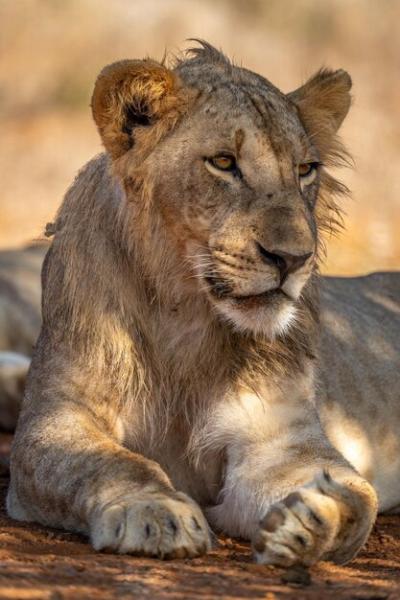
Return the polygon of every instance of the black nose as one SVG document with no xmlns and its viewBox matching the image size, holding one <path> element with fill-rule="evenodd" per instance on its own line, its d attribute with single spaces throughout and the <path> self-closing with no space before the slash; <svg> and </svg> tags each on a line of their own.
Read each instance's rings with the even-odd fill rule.
<svg viewBox="0 0 400 600">
<path fill-rule="evenodd" d="M 268 251 L 260 244 L 256 242 L 258 250 L 263 260 L 267 264 L 272 265 L 278 268 L 280 273 L 281 285 L 288 275 L 296 271 L 302 267 L 308 259 L 312 256 L 313 252 L 301 255 L 294 255 L 280 250 L 278 251 Z"/>
</svg>

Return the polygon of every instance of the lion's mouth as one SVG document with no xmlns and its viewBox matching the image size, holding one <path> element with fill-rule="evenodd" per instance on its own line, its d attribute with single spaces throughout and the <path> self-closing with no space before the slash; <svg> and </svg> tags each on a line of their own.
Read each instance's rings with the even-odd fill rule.
<svg viewBox="0 0 400 600">
<path fill-rule="evenodd" d="M 279 302 L 283 300 L 293 300 L 280 288 L 275 288 L 259 294 L 250 295 L 242 296 L 231 296 L 230 298 L 235 304 L 239 308 L 247 309 L 260 307 L 266 304 L 269 304 Z"/>
<path fill-rule="evenodd" d="M 255 308 L 266 304 L 283 300 L 288 300 L 292 301 L 292 299 L 282 288 L 278 287 L 257 294 L 239 295 L 235 295 L 232 288 L 229 283 L 218 277 L 206 277 L 206 279 L 210 291 L 214 298 L 221 300 L 230 300 L 239 308 Z"/>
</svg>

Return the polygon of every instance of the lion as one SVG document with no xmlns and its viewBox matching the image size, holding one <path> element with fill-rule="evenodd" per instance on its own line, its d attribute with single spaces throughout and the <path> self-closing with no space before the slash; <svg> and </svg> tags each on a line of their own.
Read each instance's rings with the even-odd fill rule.
<svg viewBox="0 0 400 600">
<path fill-rule="evenodd" d="M 10 431 L 15 428 L 19 411 L 33 347 L 40 330 L 41 319 L 40 302 L 41 293 L 40 286 L 40 271 L 43 259 L 49 246 L 43 240 L 29 245 L 24 248 L 15 250 L 1 250 L 0 255 L 0 427 Z"/>
<path fill-rule="evenodd" d="M 203 41 L 171 67 L 151 59 L 121 61 L 105 67 L 96 80 L 91 108 L 105 151 L 83 167 L 67 193 L 54 223 L 54 236 L 43 266 L 43 323 L 35 349 L 13 447 L 7 509 L 12 518 L 83 533 L 95 549 L 165 558 L 197 556 L 210 550 L 212 530 L 250 540 L 258 563 L 309 566 L 320 560 L 349 561 L 365 543 L 379 510 L 394 511 L 400 504 L 399 302 L 400 276 L 386 272 L 358 278 L 322 278 L 318 272 L 322 248 L 322 232 L 339 223 L 336 198 L 347 191 L 329 172 L 329 167 L 347 160 L 337 133 L 351 105 L 351 78 L 344 70 L 321 70 L 295 91 L 285 95 L 262 76 L 234 64 L 212 46 Z"/>
</svg>

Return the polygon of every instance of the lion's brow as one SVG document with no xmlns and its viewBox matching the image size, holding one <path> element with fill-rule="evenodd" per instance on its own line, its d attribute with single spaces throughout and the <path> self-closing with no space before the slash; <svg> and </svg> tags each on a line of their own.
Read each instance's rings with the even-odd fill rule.
<svg viewBox="0 0 400 600">
<path fill-rule="evenodd" d="M 242 146 L 245 138 L 245 132 L 240 128 L 235 131 L 235 143 L 237 155 L 239 155 Z"/>
<path fill-rule="evenodd" d="M 259 93 L 255 94 L 253 90 L 242 88 L 249 105 L 253 108 L 258 118 L 259 123 L 266 134 L 269 143 L 275 156 L 278 167 L 280 180 L 283 185 L 284 180 L 283 165 L 281 160 L 284 153 L 283 147 L 273 129 L 273 125 L 275 121 L 273 114 L 277 112 L 277 108 L 272 101 L 263 94 Z"/>
</svg>

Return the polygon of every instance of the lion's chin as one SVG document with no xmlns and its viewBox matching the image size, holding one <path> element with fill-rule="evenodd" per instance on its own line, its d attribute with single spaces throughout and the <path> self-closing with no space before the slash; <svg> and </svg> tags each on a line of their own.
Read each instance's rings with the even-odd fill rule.
<svg viewBox="0 0 400 600">
<path fill-rule="evenodd" d="M 287 333 L 296 320 L 297 310 L 294 302 L 283 294 L 278 293 L 272 294 L 270 298 L 258 296 L 253 296 L 230 298 L 226 298 L 215 301 L 214 305 L 220 315 L 227 321 L 237 330 L 244 332 L 265 335 L 270 341 Z"/>
</svg>

